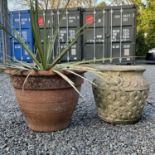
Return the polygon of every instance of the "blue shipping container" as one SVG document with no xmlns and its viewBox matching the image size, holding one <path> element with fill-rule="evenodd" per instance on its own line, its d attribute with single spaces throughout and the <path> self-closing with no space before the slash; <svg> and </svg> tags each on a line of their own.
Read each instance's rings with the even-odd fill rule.
<svg viewBox="0 0 155 155">
<path fill-rule="evenodd" d="M 13 43 L 15 44 L 11 44 L 11 54 L 12 60 L 16 61 L 14 60 L 24 61 L 30 63 L 32 62 L 32 59 L 31 58 L 24 49 L 25 48 L 21 48 L 23 47 L 18 43 Z M 33 49 L 33 45 L 32 44 L 28 44 L 31 49 Z"/>
<path fill-rule="evenodd" d="M 15 29 L 24 28 L 31 28 L 31 22 L 30 11 L 28 10 L 24 10 L 22 11 L 14 11 L 10 12 L 10 15 L 11 23 Z"/>
<path fill-rule="evenodd" d="M 33 42 L 33 40 L 32 29 L 28 28 L 30 29 L 26 28 L 28 29 L 24 28 L 23 29 L 19 30 L 21 29 L 16 29 L 17 32 L 22 35 L 22 36 L 27 43 L 29 43 Z M 16 43 L 19 41 L 15 40 Z"/>
<path fill-rule="evenodd" d="M 19 34 L 21 34 L 27 44 L 29 45 L 30 49 L 34 50 L 34 44 L 32 28 L 30 15 L 30 11 L 26 10 L 22 10 L 24 11 L 14 11 L 10 12 L 10 21 L 12 28 L 19 32 Z M 18 41 L 13 38 L 10 38 L 11 54 L 12 60 L 16 60 L 23 61 L 31 63 L 32 61 L 32 59 L 23 48 L 18 42 Z"/>
<path fill-rule="evenodd" d="M 3 61 L 3 57 L 4 47 L 4 33 L 2 29 L 0 29 L 0 63 L 4 62 Z M 0 23 L 3 23 L 1 11 L 0 14 Z"/>
</svg>

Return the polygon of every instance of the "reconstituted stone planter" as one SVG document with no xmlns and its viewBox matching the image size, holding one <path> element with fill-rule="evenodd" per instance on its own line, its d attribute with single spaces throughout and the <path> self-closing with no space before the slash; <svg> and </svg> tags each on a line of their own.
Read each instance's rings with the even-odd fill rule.
<svg viewBox="0 0 155 155">
<path fill-rule="evenodd" d="M 109 123 L 117 124 L 118 123 L 126 124 L 131 123 L 136 123 L 141 117 L 143 110 L 146 98 L 147 98 L 148 94 L 149 87 L 143 77 L 143 73 L 145 70 L 143 67 L 139 66 L 128 66 L 106 65 L 99 65 L 94 67 L 100 71 L 100 77 L 97 77 L 94 81 L 95 85 L 97 86 L 93 86 L 93 90 L 96 102 L 98 114 L 100 118 Z"/>
</svg>

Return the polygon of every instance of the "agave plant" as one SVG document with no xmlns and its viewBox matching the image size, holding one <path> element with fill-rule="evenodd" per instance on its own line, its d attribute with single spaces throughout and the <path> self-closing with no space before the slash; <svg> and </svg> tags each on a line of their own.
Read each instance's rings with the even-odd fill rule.
<svg viewBox="0 0 155 155">
<path fill-rule="evenodd" d="M 39 27 L 38 23 L 39 5 L 39 1 L 37 0 L 30 0 L 30 8 L 32 25 L 34 37 L 35 45 L 35 50 L 32 50 L 21 35 L 10 25 L 9 24 L 9 29 L 5 27 L 1 22 L 0 24 L 0 28 L 2 29 L 8 34 L 19 42 L 25 50 L 31 57 L 33 61 L 33 64 L 28 63 L 16 60 L 14 61 L 17 63 L 10 63 L 3 65 L 0 66 L 1 70 L 6 70 L 10 69 L 15 71 L 18 72 L 25 70 L 27 70 L 29 74 L 27 76 L 24 83 L 25 83 L 27 79 L 31 74 L 31 73 L 39 71 L 50 71 L 55 73 L 62 77 L 65 80 L 79 93 L 79 92 L 74 85 L 74 84 L 64 73 L 63 75 L 63 71 L 73 74 L 91 82 L 74 71 L 81 70 L 86 71 L 97 72 L 93 68 L 86 66 L 80 64 L 82 64 L 86 62 L 90 62 L 92 61 L 73 62 L 60 64 L 61 60 L 64 56 L 75 43 L 79 37 L 83 32 L 82 30 L 89 25 L 85 25 L 78 30 L 75 35 L 74 38 L 69 38 L 68 42 L 65 44 L 64 48 L 59 51 L 57 51 L 57 54 L 54 59 L 52 57 L 54 50 L 53 50 L 59 34 L 59 28 L 57 27 L 54 31 L 54 33 L 52 32 L 53 24 L 52 22 L 51 26 L 51 30 L 52 31 L 48 32 L 46 28 L 47 26 L 46 18 L 47 18 L 48 5 L 49 1 L 47 0 L 46 1 L 45 6 L 44 33 L 44 45 L 42 46 L 41 40 L 41 36 Z M 61 20 L 64 15 L 70 0 L 68 0 L 62 12 L 62 14 L 60 18 L 60 25 L 62 20 Z M 48 38 L 49 34 L 48 33 L 50 33 L 50 38 Z M 58 4 L 57 9 L 59 9 L 59 5 Z M 102 60 L 97 60 L 100 61 Z"/>
</svg>

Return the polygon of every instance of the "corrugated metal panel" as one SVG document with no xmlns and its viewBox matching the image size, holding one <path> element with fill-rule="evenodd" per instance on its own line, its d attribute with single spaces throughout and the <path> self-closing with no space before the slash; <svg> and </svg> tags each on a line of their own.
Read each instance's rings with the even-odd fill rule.
<svg viewBox="0 0 155 155">
<path fill-rule="evenodd" d="M 62 60 L 63 61 L 76 61 L 81 60 L 81 55 L 80 48 L 81 48 L 79 43 L 74 44 L 69 50 L 69 53 L 64 56 Z M 64 43 L 61 43 L 60 46 L 61 49 L 63 49 L 65 45 Z"/>
<path fill-rule="evenodd" d="M 96 44 L 95 47 L 95 54 L 94 51 L 94 45 L 92 44 L 86 44 L 84 47 L 83 59 L 86 60 L 93 60 L 94 58 L 97 59 L 103 59 L 107 57 L 105 50 L 105 45 L 103 44 Z"/>
<path fill-rule="evenodd" d="M 64 11 L 60 9 L 61 10 L 48 10 L 46 13 L 46 18 L 47 23 L 43 22 L 45 21 L 45 11 L 40 11 L 38 19 L 38 23 L 40 27 L 40 28 L 42 43 L 44 42 L 44 28 L 46 23 L 46 30 L 50 37 L 51 34 L 53 34 L 54 30 L 58 28 L 58 35 L 55 46 L 54 51 L 52 57 L 52 59 L 54 59 L 56 55 L 60 52 L 60 50 L 64 48 L 65 45 L 69 44 L 71 38 L 74 39 L 77 31 L 82 25 L 81 24 L 81 13 L 80 9 L 69 9 L 64 12 Z M 62 61 L 80 61 L 81 59 L 81 37 L 79 37 L 79 38 L 77 41 L 71 48 L 68 52 L 63 58 Z"/>
<path fill-rule="evenodd" d="M 60 27 L 66 27 L 68 24 L 68 27 L 79 27 L 81 26 L 80 21 L 81 23 L 80 19 L 81 21 L 80 16 L 80 9 L 69 9 L 65 11 L 65 14 L 63 10 L 59 10 L 55 12 L 54 19 L 57 27 L 59 24 L 60 23 Z M 61 22 L 60 21 L 60 19 L 62 19 Z"/>
<path fill-rule="evenodd" d="M 85 29 L 84 32 L 84 43 L 95 43 L 93 42 L 98 43 L 103 43 L 105 40 L 105 28 L 104 27 L 102 28 L 96 28 L 95 32 L 95 36 L 94 33 L 94 29 L 93 28 Z"/>
<path fill-rule="evenodd" d="M 10 12 L 11 22 L 11 23 L 15 29 L 24 28 L 31 28 L 31 24 L 30 11 L 26 10 L 22 10 L 24 11 L 16 11 Z"/>
<path fill-rule="evenodd" d="M 89 24 L 89 27 L 95 27 L 93 26 L 98 27 L 105 27 L 106 25 L 106 11 L 104 10 L 98 9 L 92 10 L 94 9 L 86 9 L 83 13 L 83 24 Z"/>
<path fill-rule="evenodd" d="M 31 58 L 23 48 L 18 42 L 11 42 L 10 46 L 11 45 L 10 49 L 11 47 L 11 56 L 13 61 L 17 61 L 15 60 L 21 61 L 30 62 L 28 63 L 32 62 L 32 59 Z M 32 50 L 33 46 L 33 45 L 29 43 L 28 42 L 28 45 Z"/>
<path fill-rule="evenodd" d="M 10 22 L 13 28 L 18 32 L 19 32 L 31 49 L 33 50 L 34 46 L 33 37 L 32 29 L 30 15 L 30 11 L 24 10 L 22 11 L 14 11 L 10 12 Z M 11 56 L 13 60 L 13 61 L 20 60 L 18 61 L 32 62 L 32 60 L 30 56 L 27 53 L 21 46 L 18 42 L 18 41 L 13 38 L 10 38 L 11 50 Z"/>
<path fill-rule="evenodd" d="M 111 59 L 110 61 L 112 62 L 116 62 L 116 60 L 112 60 L 117 57 L 117 61 L 120 62 L 124 61 L 128 61 L 132 60 L 129 57 L 135 56 L 135 42 L 136 22 L 135 24 L 136 18 L 136 10 L 135 6 L 110 6 L 112 7 L 107 7 L 103 10 L 97 9 L 96 8 L 89 10 L 91 9 L 86 9 L 83 14 L 83 23 L 91 24 L 90 25 L 90 26 L 84 30 L 83 55 L 83 59 L 96 59 L 104 57 L 107 58 L 107 57 Z M 122 57 L 127 57 L 129 58 L 122 59 Z M 100 48 L 100 53 L 99 51 Z"/>
<path fill-rule="evenodd" d="M 135 53 L 135 38 L 136 25 L 135 21 L 136 17 L 136 10 L 135 6 L 130 5 L 128 6 L 118 6 L 108 7 L 107 10 L 109 12 L 108 15 L 108 28 L 109 26 L 108 33 L 109 37 L 107 39 L 107 50 L 112 61 L 113 56 L 114 57 L 118 57 L 120 59 L 116 59 L 121 63 L 123 61 L 131 61 L 131 59 L 130 57 L 134 57 L 132 59 L 134 59 Z M 129 58 L 121 58 L 124 57 L 124 56 Z M 115 59 L 114 63 L 116 61 Z M 126 53 L 125 55 L 123 54 Z"/>
<path fill-rule="evenodd" d="M 83 51 L 83 59 L 86 60 L 90 60 L 95 59 L 93 60 L 100 59 L 104 58 L 106 54 L 105 51 L 105 47 L 106 49 L 105 43 L 106 23 L 106 13 L 108 13 L 104 10 L 93 8 L 95 9 L 88 9 L 84 10 L 83 15 L 83 23 L 90 25 L 84 30 L 84 34 Z"/>
</svg>

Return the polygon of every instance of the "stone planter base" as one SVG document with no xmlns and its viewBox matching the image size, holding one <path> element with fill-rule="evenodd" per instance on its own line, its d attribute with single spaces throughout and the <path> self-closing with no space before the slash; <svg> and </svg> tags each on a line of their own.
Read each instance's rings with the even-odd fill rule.
<svg viewBox="0 0 155 155">
<path fill-rule="evenodd" d="M 98 115 L 100 118 L 101 119 L 105 122 L 111 124 L 115 125 L 116 124 L 125 124 L 123 125 L 130 124 L 134 124 L 139 122 L 140 118 L 136 120 L 122 120 L 124 121 L 120 120 L 115 120 L 111 119 L 113 120 L 109 119 L 109 121 L 107 118 L 101 117 L 103 116 L 99 114 L 99 113 L 98 111 Z"/>
<path fill-rule="evenodd" d="M 141 117 L 146 99 L 148 95 L 148 89 L 149 89 L 148 85 L 144 79 L 143 78 L 143 72 L 146 70 L 142 67 L 134 66 L 122 66 L 110 65 L 112 66 L 107 65 L 101 66 L 102 65 L 94 67 L 100 71 L 101 71 L 100 76 L 101 78 L 97 77 L 94 81 L 95 85 L 97 86 L 93 86 L 93 90 L 96 102 L 98 114 L 100 118 L 109 123 L 118 124 L 118 123 L 125 124 L 135 123 L 138 122 Z"/>
</svg>

